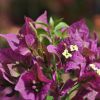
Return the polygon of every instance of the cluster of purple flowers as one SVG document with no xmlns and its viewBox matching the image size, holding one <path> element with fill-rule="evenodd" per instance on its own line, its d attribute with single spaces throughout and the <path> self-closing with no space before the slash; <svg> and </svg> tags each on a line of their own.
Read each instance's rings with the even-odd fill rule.
<svg viewBox="0 0 100 100">
<path fill-rule="evenodd" d="M 0 37 L 4 38 L 7 42 L 8 42 L 9 46 L 8 48 L 1 48 L 0 51 L 0 100 L 100 100 L 100 48 L 97 43 L 98 41 L 96 33 L 94 33 L 94 37 L 92 38 L 91 38 L 89 30 L 87 26 L 86 25 L 84 20 L 79 21 L 69 26 L 64 22 L 61 20 L 56 20 L 55 22 L 51 16 L 49 22 L 47 20 L 47 12 L 45 12 L 35 21 L 27 17 L 25 17 L 25 23 L 21 29 L 18 34 L 11 34 L 13 33 L 5 34 L 0 34 Z M 64 79 L 63 75 L 67 75 Z"/>
</svg>

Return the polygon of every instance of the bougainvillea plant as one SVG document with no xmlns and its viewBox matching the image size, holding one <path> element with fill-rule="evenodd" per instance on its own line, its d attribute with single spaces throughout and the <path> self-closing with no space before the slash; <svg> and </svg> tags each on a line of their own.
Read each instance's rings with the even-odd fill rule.
<svg viewBox="0 0 100 100">
<path fill-rule="evenodd" d="M 98 41 L 96 33 L 94 33 L 94 37 L 92 38 L 91 38 L 89 30 L 84 20 L 81 20 L 69 26 L 64 22 L 61 20 L 55 20 L 55 22 L 51 16 L 48 22 L 47 17 L 47 13 L 46 11 L 36 20 L 35 21 L 27 17 L 25 17 L 25 23 L 21 29 L 20 30 L 18 34 L 11 34 L 13 33 L 5 34 L 0 34 L 0 37 L 5 39 L 8 42 L 9 46 L 8 48 L 1 48 L 0 51 L 0 100 L 100 100 L 100 48 L 98 45 Z"/>
</svg>

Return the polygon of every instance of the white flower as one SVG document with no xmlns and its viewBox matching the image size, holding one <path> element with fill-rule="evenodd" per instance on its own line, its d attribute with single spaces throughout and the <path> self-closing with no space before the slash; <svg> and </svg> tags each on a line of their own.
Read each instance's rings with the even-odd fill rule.
<svg viewBox="0 0 100 100">
<path fill-rule="evenodd" d="M 72 57 L 71 52 L 70 54 L 66 48 L 62 54 L 67 60 L 69 58 Z"/>
<path fill-rule="evenodd" d="M 70 50 L 73 51 L 78 51 L 78 46 L 76 45 L 70 45 Z"/>
</svg>

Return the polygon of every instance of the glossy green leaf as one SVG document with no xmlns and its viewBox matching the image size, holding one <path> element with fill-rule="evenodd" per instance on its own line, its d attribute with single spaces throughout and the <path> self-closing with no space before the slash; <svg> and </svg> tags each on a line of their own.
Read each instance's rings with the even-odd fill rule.
<svg viewBox="0 0 100 100">
<path fill-rule="evenodd" d="M 50 96 L 48 95 L 46 99 L 47 100 L 54 100 L 53 97 L 54 96 Z"/>
<path fill-rule="evenodd" d="M 50 17 L 49 23 L 51 24 L 49 25 L 53 27 L 54 25 L 54 21 L 52 17 Z"/>
<path fill-rule="evenodd" d="M 65 22 L 61 22 L 55 26 L 55 30 L 59 30 L 64 27 L 68 27 L 68 26 Z"/>
<path fill-rule="evenodd" d="M 40 28 L 39 29 L 38 27 L 37 32 L 38 35 L 43 34 L 48 34 L 44 29 Z"/>
<path fill-rule="evenodd" d="M 58 31 L 53 32 L 57 35 L 55 36 L 62 37 L 62 32 Z"/>
</svg>

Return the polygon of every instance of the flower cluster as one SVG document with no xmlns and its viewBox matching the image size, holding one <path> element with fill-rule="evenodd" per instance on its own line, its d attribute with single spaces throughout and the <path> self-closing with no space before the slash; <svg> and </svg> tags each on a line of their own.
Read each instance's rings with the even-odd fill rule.
<svg viewBox="0 0 100 100">
<path fill-rule="evenodd" d="M 13 33 L 5 34 L 0 34 L 0 37 L 4 38 L 7 42 L 8 42 L 9 46 L 8 48 L 1 48 L 0 51 L 0 100 L 95 100 L 100 99 L 100 48 L 97 43 L 98 41 L 96 33 L 94 31 L 94 36 L 95 37 L 91 38 L 89 30 L 87 26 L 86 25 L 84 20 L 81 20 L 69 26 L 64 22 L 61 20 L 56 19 L 55 22 L 51 16 L 48 22 L 47 17 L 47 13 L 46 11 L 36 20 L 35 21 L 27 17 L 25 17 L 25 23 L 21 29 L 20 30 L 18 34 L 11 34 Z"/>
</svg>

